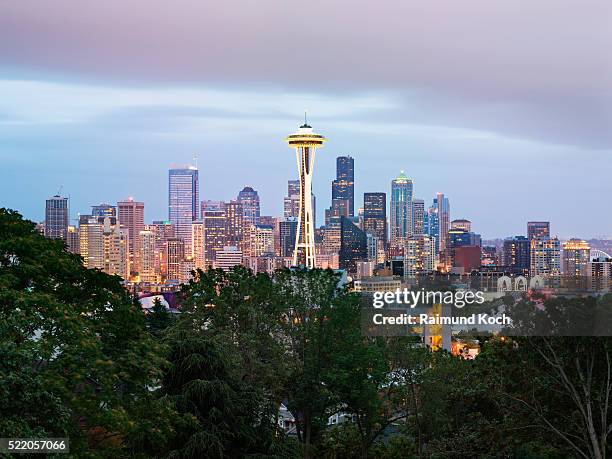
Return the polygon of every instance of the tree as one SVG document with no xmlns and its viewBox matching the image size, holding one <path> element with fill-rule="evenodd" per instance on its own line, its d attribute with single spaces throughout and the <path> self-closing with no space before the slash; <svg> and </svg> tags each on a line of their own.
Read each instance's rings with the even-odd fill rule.
<svg viewBox="0 0 612 459">
<path fill-rule="evenodd" d="M 147 326 L 151 333 L 158 337 L 162 336 L 164 331 L 170 327 L 174 323 L 175 319 L 173 316 L 162 303 L 159 298 L 155 298 L 150 312 L 146 317 Z"/>
<path fill-rule="evenodd" d="M 181 299 L 182 313 L 179 320 L 169 333 L 171 367 L 164 377 L 163 392 L 174 401 L 182 416 L 186 430 L 178 435 L 174 443 L 190 445 L 188 450 L 182 449 L 180 454 L 188 456 L 198 454 L 210 457 L 246 457 L 250 455 L 290 457 L 295 449 L 277 426 L 276 422 L 286 380 L 287 357 L 283 340 L 284 317 L 272 279 L 266 274 L 253 275 L 251 271 L 243 267 L 237 267 L 229 272 L 211 269 L 206 272 L 198 271 L 194 279 L 183 287 Z"/>
<path fill-rule="evenodd" d="M 162 350 L 146 331 L 144 316 L 139 306 L 133 304 L 117 278 L 83 267 L 81 257 L 67 252 L 62 241 L 46 239 L 35 231 L 34 224 L 24 220 L 14 211 L 0 209 L 0 348 L 3 353 L 0 368 L 3 389 L 11 392 L 2 394 L 2 431 L 22 436 L 32 433 L 54 437 L 67 436 L 71 437 L 71 450 L 76 454 L 91 448 L 89 456 L 110 449 L 118 452 L 128 448 L 143 408 L 154 415 L 160 408 L 149 388 L 154 387 L 161 376 L 160 368 L 163 364 Z"/>
</svg>

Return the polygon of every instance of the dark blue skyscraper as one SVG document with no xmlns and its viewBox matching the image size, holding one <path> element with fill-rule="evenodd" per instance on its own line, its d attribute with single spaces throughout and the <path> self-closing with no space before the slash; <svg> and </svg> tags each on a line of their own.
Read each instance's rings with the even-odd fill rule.
<svg viewBox="0 0 612 459">
<path fill-rule="evenodd" d="M 69 221 L 68 198 L 56 195 L 46 200 L 45 215 L 45 225 L 44 232 L 45 236 L 49 238 L 66 240 Z"/>
<path fill-rule="evenodd" d="M 350 273 L 356 273 L 356 261 L 367 261 L 367 234 L 359 228 L 347 217 L 341 217 L 340 245 L 339 260 L 339 267 L 346 270 Z"/>
<path fill-rule="evenodd" d="M 349 156 L 341 156 L 337 158 L 337 166 L 336 179 L 332 183 L 332 214 L 335 209 L 346 205 L 346 212 L 349 217 L 354 217 L 354 159 Z M 341 210 L 335 212 L 337 216 L 342 215 Z M 344 201 L 347 204 L 340 204 Z"/>
<path fill-rule="evenodd" d="M 387 239 L 387 226 L 386 203 L 386 193 L 382 192 L 375 193 L 364 193 L 364 202 L 363 225 L 365 231 L 372 234 L 386 245 Z"/>
</svg>

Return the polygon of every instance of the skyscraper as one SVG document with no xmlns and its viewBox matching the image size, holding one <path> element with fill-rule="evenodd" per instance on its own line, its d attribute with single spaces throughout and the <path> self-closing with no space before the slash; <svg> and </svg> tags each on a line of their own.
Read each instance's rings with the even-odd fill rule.
<svg viewBox="0 0 612 459">
<path fill-rule="evenodd" d="M 244 214 L 241 202 L 232 200 L 223 204 L 223 206 L 225 213 L 225 222 L 226 226 L 225 239 L 225 246 L 236 247 L 241 247 L 243 239 L 244 225 Z"/>
<path fill-rule="evenodd" d="M 131 197 L 126 200 L 117 203 L 118 216 L 118 220 L 121 227 L 127 229 L 129 238 L 129 249 L 130 265 L 133 272 L 138 272 L 140 266 L 139 262 L 140 252 L 140 232 L 144 230 L 144 203 L 135 201 Z"/>
<path fill-rule="evenodd" d="M 260 211 L 260 200 L 257 191 L 250 186 L 245 187 L 238 193 L 237 200 L 242 206 L 243 212 L 244 226 L 255 225 L 259 223 Z"/>
<path fill-rule="evenodd" d="M 534 238 L 546 237 L 550 237 L 550 222 L 542 221 L 533 221 L 527 223 L 527 238 L 530 240 Z"/>
<path fill-rule="evenodd" d="M 103 271 L 108 274 L 120 276 L 124 279 L 128 279 L 130 272 L 129 241 L 128 230 L 125 228 L 121 228 L 115 217 L 97 217 L 98 221 L 103 220 L 103 248 L 104 260 Z"/>
<path fill-rule="evenodd" d="M 185 257 L 185 249 L 183 240 L 180 238 L 171 238 L 167 240 L 166 248 L 167 272 L 167 280 L 176 282 L 180 282 L 183 277 L 183 261 Z"/>
<path fill-rule="evenodd" d="M 340 241 L 339 264 L 340 268 L 345 270 L 350 273 L 356 273 L 357 261 L 367 261 L 368 257 L 367 244 L 367 238 L 366 233 L 359 228 L 347 217 L 341 217 L 340 232 Z"/>
<path fill-rule="evenodd" d="M 535 238 L 530 240 L 530 273 L 532 276 L 539 275 L 549 275 L 556 276 L 561 274 L 561 250 L 560 241 L 556 238 L 540 237 L 542 238 Z"/>
<path fill-rule="evenodd" d="M 199 183 L 198 170 L 194 165 L 181 168 L 174 168 L 169 170 L 169 201 L 169 220 L 173 224 L 176 236 L 184 241 L 187 256 L 191 254 L 191 237 L 192 221 L 197 220 L 199 213 L 198 209 L 199 203 Z"/>
<path fill-rule="evenodd" d="M 312 204 L 312 180 L 316 149 L 324 144 L 325 138 L 321 135 L 314 133 L 312 127 L 305 122 L 295 134 L 289 135 L 286 140 L 289 146 L 296 151 L 300 184 L 300 199 L 297 235 L 293 261 L 294 265 L 312 268 L 316 267 L 314 232 L 314 218 Z"/>
<path fill-rule="evenodd" d="M 346 200 L 347 202 L 347 216 L 351 218 L 354 217 L 354 159 L 349 156 L 339 156 L 336 161 L 336 179 L 332 183 L 332 208 L 334 208 L 334 202 Z"/>
<path fill-rule="evenodd" d="M 284 221 L 279 222 L 280 248 L 280 255 L 283 257 L 292 257 L 295 247 L 295 243 L 297 231 L 298 222 L 297 217 L 289 217 Z"/>
<path fill-rule="evenodd" d="M 153 221 L 151 225 L 146 225 L 146 229 L 153 231 L 155 238 L 156 267 L 156 271 L 162 276 L 167 276 L 167 241 L 172 238 L 175 238 L 175 232 L 172 223 L 168 221 Z"/>
<path fill-rule="evenodd" d="M 78 255 L 80 252 L 79 231 L 78 228 L 72 225 L 68 225 L 66 244 L 69 251 Z"/>
<path fill-rule="evenodd" d="M 99 217 L 94 217 L 90 215 L 80 215 L 79 220 L 79 230 L 80 254 L 83 259 L 84 265 L 89 269 L 98 269 L 102 270 L 104 267 L 104 229 L 103 218 L 101 222 Z"/>
<path fill-rule="evenodd" d="M 392 181 L 391 190 L 390 241 L 391 246 L 395 247 L 399 247 L 403 246 L 406 240 L 412 233 L 412 210 L 413 188 L 413 182 L 401 171 L 400 175 Z"/>
<path fill-rule="evenodd" d="M 287 195 L 284 199 L 284 218 L 286 219 L 292 217 L 298 218 L 299 210 L 299 190 L 300 184 L 299 180 L 288 180 Z"/>
<path fill-rule="evenodd" d="M 448 198 L 445 197 L 443 193 L 436 193 L 436 199 L 438 210 L 437 214 L 438 216 L 438 234 L 437 238 L 439 242 L 438 249 L 440 252 L 444 251 L 447 246 L 448 236 L 448 232 L 450 228 L 450 206 Z"/>
<path fill-rule="evenodd" d="M 386 193 L 381 192 L 375 193 L 364 193 L 363 227 L 366 232 L 372 234 L 386 245 L 387 237 L 386 197 Z"/>
<path fill-rule="evenodd" d="M 141 253 L 139 258 L 141 264 L 139 273 L 141 282 L 150 283 L 158 282 L 157 270 L 156 243 L 156 235 L 154 231 L 148 230 L 144 230 L 140 232 L 140 242 L 141 240 L 140 249 Z"/>
<path fill-rule="evenodd" d="M 530 269 L 530 240 L 523 236 L 516 236 L 503 241 L 502 264 L 512 273 L 522 275 L 528 274 Z"/>
<path fill-rule="evenodd" d="M 205 264 L 206 268 L 213 266 L 216 258 L 216 253 L 221 250 L 226 246 L 226 218 L 225 211 L 221 205 L 220 207 L 216 208 L 211 207 L 204 210 L 202 219 L 204 224 L 204 242 Z"/>
<path fill-rule="evenodd" d="M 415 236 L 419 236 L 425 233 L 425 205 L 424 200 L 420 199 L 413 199 L 412 206 L 412 212 L 413 234 Z"/>
<path fill-rule="evenodd" d="M 586 241 L 579 239 L 571 239 L 563 243 L 563 274 L 567 276 L 587 276 L 589 271 L 590 253 L 590 246 Z"/>
<path fill-rule="evenodd" d="M 427 210 L 427 211 L 424 215 L 424 233 L 430 236 L 434 241 L 436 253 L 439 253 L 439 228 L 438 207 L 436 198 L 435 197 L 432 204 Z"/>
<path fill-rule="evenodd" d="M 199 269 L 206 271 L 208 267 L 205 261 L 205 228 L 204 221 L 200 220 L 192 221 L 192 232 L 191 257 L 193 260 L 195 269 Z"/>
<path fill-rule="evenodd" d="M 251 246 L 249 252 L 250 257 L 261 257 L 259 256 L 274 254 L 274 228 L 269 225 L 262 225 L 259 224 L 251 226 L 251 233 L 250 242 Z"/>
<path fill-rule="evenodd" d="M 68 198 L 56 195 L 46 200 L 45 213 L 45 220 L 44 235 L 49 238 L 66 240 L 69 221 L 69 203 Z"/>
<path fill-rule="evenodd" d="M 404 275 L 407 277 L 414 277 L 418 274 L 422 274 L 429 273 L 435 270 L 437 256 L 436 256 L 434 239 L 425 234 L 410 236 L 406 241 L 404 260 Z"/>
</svg>

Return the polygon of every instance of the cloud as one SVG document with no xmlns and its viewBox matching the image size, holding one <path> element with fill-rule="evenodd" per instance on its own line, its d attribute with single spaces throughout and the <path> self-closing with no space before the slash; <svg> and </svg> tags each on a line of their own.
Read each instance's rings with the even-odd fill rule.
<svg viewBox="0 0 612 459">
<path fill-rule="evenodd" d="M 244 0 L 227 5 L 197 0 L 185 0 L 169 3 L 159 0 L 84 2 L 76 0 L 58 0 L 44 5 L 37 1 L 3 2 L 0 8 L 0 65 L 13 74 L 143 88 L 160 86 L 233 90 L 239 95 L 259 90 L 276 98 L 279 112 L 302 111 L 304 100 L 293 101 L 281 94 L 317 94 L 316 102 L 321 102 L 326 94 L 335 101 L 343 94 L 390 94 L 391 108 L 382 116 L 401 122 L 444 125 L 496 132 L 517 137 L 597 148 L 611 148 L 612 66 L 608 51 L 612 43 L 612 3 L 605 0 L 521 0 L 509 1 L 471 0 L 456 1 L 384 0 L 375 3 L 350 0 L 296 2 L 284 0 Z M 231 109 L 240 112 L 242 100 L 236 97 Z M 257 96 L 251 100 L 267 107 L 271 105 Z M 318 106 L 310 106 L 312 111 L 326 112 Z"/>
</svg>

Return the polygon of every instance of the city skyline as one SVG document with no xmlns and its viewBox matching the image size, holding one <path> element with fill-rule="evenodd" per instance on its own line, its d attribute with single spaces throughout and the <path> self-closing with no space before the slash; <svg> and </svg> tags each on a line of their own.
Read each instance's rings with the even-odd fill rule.
<svg viewBox="0 0 612 459">
<path fill-rule="evenodd" d="M 24 213 L 22 209 L 15 208 L 13 209 L 25 214 L 25 218 L 30 218 L 33 222 L 42 223 L 46 220 L 44 218 L 46 211 L 44 202 L 56 198 L 68 199 L 69 219 L 69 224 L 78 226 L 79 216 L 91 214 L 91 210 L 98 207 L 115 204 L 125 201 L 137 200 L 145 204 L 145 216 L 144 221 L 149 223 L 157 221 L 172 221 L 169 217 L 168 198 L 168 189 L 162 191 L 166 200 L 166 204 L 153 203 L 153 205 L 133 195 L 120 197 L 116 200 L 104 198 L 98 201 L 87 204 L 82 208 L 74 209 L 73 200 L 69 193 L 65 193 L 61 190 L 65 188 L 62 184 L 58 193 L 50 194 L 44 199 L 41 208 L 42 219 L 33 218 Z M 233 193 L 230 191 L 225 194 L 223 198 L 219 198 L 217 194 L 215 199 L 212 199 L 208 196 L 199 196 L 197 199 L 197 206 L 203 205 L 207 202 L 217 203 L 222 202 L 234 202 L 237 195 L 239 196 L 246 189 L 250 189 L 256 193 L 261 194 L 259 189 L 246 185 Z M 386 194 L 386 207 L 391 210 L 392 202 L 392 186 L 389 185 L 385 191 L 382 186 L 380 191 L 366 191 L 362 193 L 356 193 L 355 206 L 355 217 L 357 217 L 357 210 L 364 210 L 364 197 L 368 194 L 375 194 L 379 193 Z M 513 223 L 512 227 L 519 227 L 516 233 L 507 232 L 507 234 L 491 235 L 483 234 L 483 239 L 492 240 L 502 240 L 516 236 L 527 235 L 526 226 L 529 220 L 521 220 Z M 603 233 L 592 236 L 585 236 L 581 234 L 577 234 L 563 235 L 556 231 L 552 231 L 549 236 L 556 236 L 563 240 L 567 240 L 578 237 L 584 239 L 611 239 L 612 235 L 608 235 Z M 183 170 L 190 170 L 196 172 L 196 177 L 198 177 L 200 170 L 193 164 L 187 163 L 182 164 L 173 163 L 164 170 L 165 174 L 165 182 L 168 183 L 168 173 L 172 171 Z M 282 208 L 276 213 L 268 213 L 261 209 L 261 215 L 269 215 L 273 217 L 286 218 L 284 208 L 286 196 L 282 196 L 277 196 L 276 200 L 280 200 L 280 206 L 274 206 Z M 417 195 L 415 191 L 411 199 L 424 202 L 425 206 L 429 206 L 433 200 L 435 205 L 435 197 L 442 192 L 437 192 L 432 196 L 425 196 Z M 317 228 L 325 224 L 323 214 L 327 209 L 317 206 L 315 211 L 319 216 L 317 220 Z M 480 227 L 481 222 L 472 218 L 457 214 L 453 208 L 452 219 L 466 218 Z M 333 192 L 334 184 L 336 173 L 334 172 L 333 177 L 327 186 L 330 197 Z M 151 206 L 155 209 L 160 207 L 164 209 L 161 213 L 151 216 Z M 285 181 L 285 193 L 286 195 L 287 182 L 295 182 L 296 180 L 290 178 Z M 272 207 L 262 202 L 262 209 Z M 334 171 L 337 157 L 333 157 Z M 401 170 L 398 176 L 403 176 L 405 171 Z M 334 200 L 330 198 L 328 202 L 331 206 Z M 559 222 L 552 221 L 555 228 Z M 3 203 L 0 207 L 7 207 L 12 208 Z M 390 224 L 389 220 L 390 216 L 388 214 L 387 219 L 387 224 Z M 394 182 L 397 178 L 392 178 L 390 182 Z M 358 190 L 360 188 L 356 182 L 355 186 Z M 454 199 L 452 204 L 456 205 Z M 356 170 L 360 167 L 357 165 Z M 197 186 L 201 186 L 199 182 Z M 82 202 L 82 199 L 77 200 Z"/>
<path fill-rule="evenodd" d="M 161 14 L 157 4 L 138 0 L 114 9 L 112 1 L 90 7 L 73 0 L 59 0 L 51 11 L 28 2 L 4 2 L 0 8 L 0 148 L 2 205 L 22 211 L 27 218 L 42 221 L 44 211 L 39 204 L 62 187 L 71 197 L 72 209 L 84 212 L 95 202 L 120 200 L 130 196 L 147 204 L 147 220 L 164 219 L 165 198 L 160 186 L 171 163 L 186 163 L 198 154 L 202 199 L 229 200 L 246 185 L 258 189 L 265 215 L 282 215 L 285 180 L 297 178 L 292 163 L 281 138 L 299 122 L 304 108 L 330 142 L 319 158 L 313 188 L 320 210 L 330 206 L 335 157 L 349 155 L 355 159 L 355 205 L 361 207 L 363 192 L 390 192 L 388 182 L 402 170 L 415 182 L 414 196 L 427 200 L 441 191 L 453 201 L 453 213 L 477 222 L 481 235 L 490 238 L 522 234 L 524 221 L 553 220 L 556 233 L 563 238 L 612 235 L 612 214 L 600 211 L 602 197 L 612 194 L 612 182 L 596 177 L 612 168 L 611 92 L 612 68 L 606 53 L 612 39 L 608 19 L 612 11 L 610 2 L 590 0 L 575 6 L 554 1 L 498 3 L 476 0 L 460 5 L 386 0 L 374 11 L 344 0 L 327 4 L 320 28 L 290 27 L 284 19 L 297 5 L 274 0 L 264 6 L 245 5 L 228 16 L 221 8 L 186 0 Z M 308 52 L 314 72 L 299 72 L 289 63 L 301 51 Z M 598 216 L 598 221 L 567 217 L 571 209 Z M 216 42 L 231 46 L 233 53 L 220 53 Z M 342 20 L 346 11 L 351 10 L 351 23 Z"/>
</svg>

